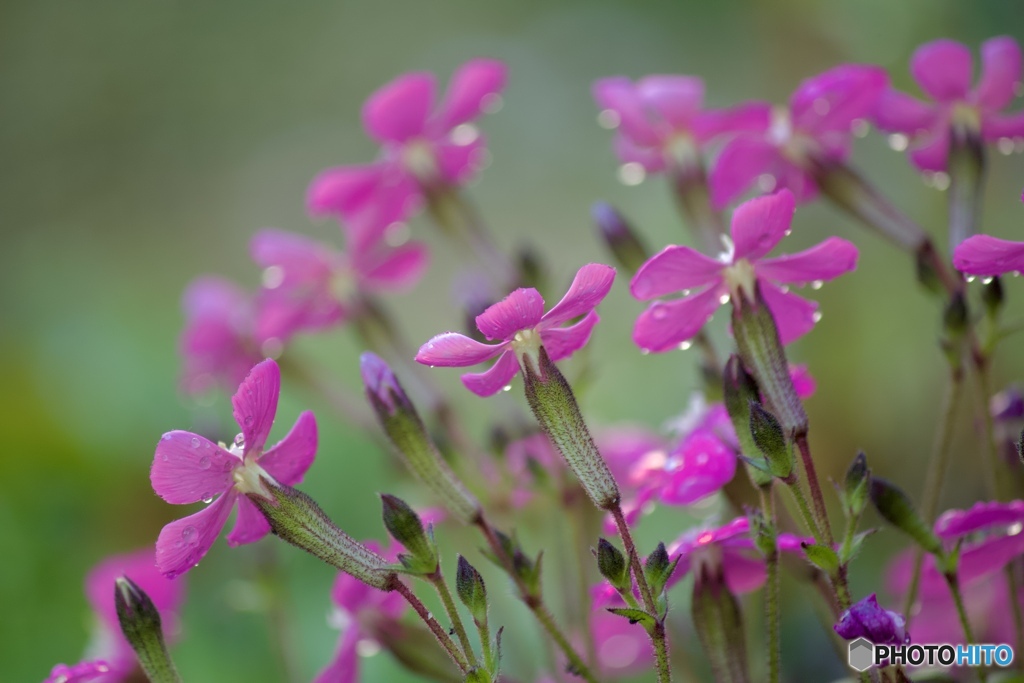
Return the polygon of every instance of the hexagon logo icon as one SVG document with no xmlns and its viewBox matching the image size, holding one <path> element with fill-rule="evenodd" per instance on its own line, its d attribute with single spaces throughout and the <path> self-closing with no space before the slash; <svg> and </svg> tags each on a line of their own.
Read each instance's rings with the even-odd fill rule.
<svg viewBox="0 0 1024 683">
<path fill-rule="evenodd" d="M 859 672 L 864 672 L 873 665 L 874 659 L 874 647 L 872 643 L 865 638 L 861 637 L 849 643 L 848 660 L 850 667 Z"/>
</svg>

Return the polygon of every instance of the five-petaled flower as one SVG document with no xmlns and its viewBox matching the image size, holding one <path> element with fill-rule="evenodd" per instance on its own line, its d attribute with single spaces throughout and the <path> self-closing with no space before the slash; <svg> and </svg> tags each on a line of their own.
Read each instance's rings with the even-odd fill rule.
<svg viewBox="0 0 1024 683">
<path fill-rule="evenodd" d="M 841 637 L 847 640 L 852 640 L 863 637 L 877 645 L 898 645 L 910 642 L 910 636 L 907 632 L 904 617 L 895 611 L 883 609 L 877 602 L 876 594 L 873 593 L 854 604 L 841 615 L 839 620 L 833 627 L 835 632 Z"/>
<path fill-rule="evenodd" d="M 646 300 L 680 291 L 684 297 L 670 301 L 653 303 L 638 319 L 634 329 L 633 340 L 643 349 L 657 352 L 669 350 L 691 339 L 705 324 L 719 306 L 733 298 L 738 303 L 753 299 L 756 284 L 774 317 L 782 342 L 787 344 L 809 331 L 818 319 L 816 304 L 792 293 L 783 284 L 810 284 L 814 287 L 853 269 L 857 259 L 857 247 L 843 239 L 832 237 L 817 245 L 799 253 L 772 258 L 764 258 L 789 231 L 795 207 L 794 197 L 787 189 L 774 194 L 753 199 L 739 206 L 733 214 L 731 232 L 726 251 L 716 259 L 685 246 L 669 246 L 646 262 L 633 277 L 630 288 L 635 299 Z"/>
<path fill-rule="evenodd" d="M 308 210 L 315 215 L 339 215 L 350 220 L 366 221 L 379 227 L 404 219 L 429 191 L 461 184 L 471 179 L 480 166 L 484 153 L 484 138 L 471 122 L 498 100 L 506 79 L 506 68 L 501 62 L 476 58 L 461 66 L 454 74 L 444 101 L 435 110 L 436 78 L 432 73 L 415 72 L 402 75 L 373 94 L 363 106 L 363 122 L 368 134 L 382 144 L 382 159 L 372 164 L 332 168 L 323 172 L 312 182 L 307 195 Z"/>
<path fill-rule="evenodd" d="M 864 65 L 842 65 L 802 82 L 790 99 L 788 108 L 760 103 L 761 123 L 756 132 L 739 134 L 726 144 L 715 162 L 711 175 L 712 197 L 716 206 L 722 208 L 756 184 L 764 191 L 788 187 L 800 203 L 813 199 L 818 189 L 815 173 L 818 166 L 843 162 L 850 154 L 853 126 L 869 116 L 888 83 L 884 69 Z"/>
<path fill-rule="evenodd" d="M 317 430 L 314 415 L 308 411 L 301 414 L 292 429 L 279 443 L 264 450 L 276 413 L 280 389 L 280 370 L 273 360 L 268 359 L 254 366 L 232 399 L 234 416 L 242 431 L 230 446 L 214 443 L 199 435 L 184 431 L 174 431 L 164 434 L 157 446 L 151 472 L 153 490 L 167 502 L 174 504 L 209 503 L 206 508 L 194 514 L 167 524 L 160 533 L 156 548 L 156 564 L 165 576 L 174 578 L 196 565 L 213 544 L 237 501 L 238 515 L 234 528 L 226 538 L 231 546 L 259 541 L 270 529 L 266 519 L 245 493 L 272 498 L 261 479 L 290 486 L 299 483 L 314 459 L 317 442 Z"/>
<path fill-rule="evenodd" d="M 585 344 L 599 318 L 594 309 L 606 296 L 614 280 L 615 269 L 601 264 L 589 264 L 580 268 L 564 298 L 545 314 L 544 301 L 539 292 L 532 288 L 517 289 L 500 302 L 491 306 L 476 318 L 477 327 L 487 340 L 501 342 L 493 345 L 481 343 L 459 333 L 449 332 L 436 336 L 421 347 L 416 357 L 417 362 L 431 366 L 464 367 L 478 364 L 498 356 L 497 362 L 486 372 L 464 374 L 461 379 L 466 387 L 480 396 L 490 396 L 505 387 L 518 371 L 523 357 L 536 354 L 542 345 L 551 361 L 557 361 L 568 357 Z M 581 316 L 581 320 L 568 327 L 563 324 Z"/>
<path fill-rule="evenodd" d="M 1016 41 L 1008 35 L 987 40 L 981 47 L 982 67 L 980 79 L 976 87 L 971 88 L 972 58 L 969 48 L 956 41 L 941 39 L 920 46 L 913 54 L 910 65 L 911 73 L 923 92 L 933 99 L 934 103 L 926 103 L 899 91 L 889 90 L 880 98 L 874 113 L 875 124 L 882 130 L 906 135 L 911 139 L 908 153 L 912 162 L 923 171 L 944 171 L 947 167 L 952 132 L 955 126 L 986 141 L 1012 140 L 1024 136 L 1024 112 L 1000 114 L 1014 98 L 1021 81 L 1021 51 Z"/>
</svg>

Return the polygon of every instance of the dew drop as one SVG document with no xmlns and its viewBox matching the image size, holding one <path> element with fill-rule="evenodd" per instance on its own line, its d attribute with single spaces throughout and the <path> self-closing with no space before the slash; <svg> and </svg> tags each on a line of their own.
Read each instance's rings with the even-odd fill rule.
<svg viewBox="0 0 1024 683">
<path fill-rule="evenodd" d="M 504 100 L 501 94 L 495 93 L 489 93 L 482 98 L 481 103 L 481 108 L 485 113 L 490 114 L 496 113 L 504 106 Z"/>
<path fill-rule="evenodd" d="M 203 456 L 198 463 L 199 468 L 205 470 L 210 468 L 212 463 L 211 458 L 207 456 Z"/>
<path fill-rule="evenodd" d="M 820 289 L 823 285 L 824 284 L 822 280 L 815 280 L 810 283 L 811 288 L 815 290 L 816 290 Z"/>
<path fill-rule="evenodd" d="M 261 279 L 264 289 L 272 290 L 280 287 L 284 280 L 285 272 L 283 268 L 277 265 L 268 267 L 263 271 Z"/>
<path fill-rule="evenodd" d="M 243 433 L 238 433 L 234 438 L 233 442 L 235 446 L 244 447 L 245 442 Z M 252 418 L 249 416 L 245 418 L 246 424 L 251 424 Z"/>
<path fill-rule="evenodd" d="M 169 457 L 166 452 L 162 454 L 162 459 L 164 462 L 168 462 L 169 461 Z"/>
<path fill-rule="evenodd" d="M 777 181 L 774 175 L 767 173 L 758 176 L 756 183 L 759 191 L 763 193 L 770 193 L 776 188 Z"/>
<path fill-rule="evenodd" d="M 787 285 L 783 285 L 779 287 L 779 288 L 782 293 L 787 293 L 790 291 L 790 287 Z"/>
<path fill-rule="evenodd" d="M 507 392 L 511 390 L 511 385 L 505 385 L 502 389 L 503 392 Z"/>
<path fill-rule="evenodd" d="M 968 283 L 973 283 L 975 280 L 977 278 L 973 275 L 969 275 L 965 278 Z"/>
<path fill-rule="evenodd" d="M 866 137 L 869 132 L 870 127 L 867 121 L 863 119 L 855 119 L 851 125 L 851 130 L 854 136 L 860 138 Z"/>
<path fill-rule="evenodd" d="M 812 315 L 812 319 L 814 323 L 820 322 L 821 318 L 822 320 L 822 315 L 820 311 L 815 311 Z"/>
<path fill-rule="evenodd" d="M 990 276 L 982 279 L 982 284 L 984 285 L 988 285 L 992 283 L 994 278 Z"/>
<path fill-rule="evenodd" d="M 997 139 L 997 150 L 1004 155 L 1009 155 L 1013 153 L 1015 149 L 1015 144 L 1012 138 L 1005 137 Z"/>
<path fill-rule="evenodd" d="M 784 235 L 785 237 L 789 237 L 792 233 L 792 229 L 788 229 L 784 231 Z"/>
<path fill-rule="evenodd" d="M 664 320 L 668 315 L 668 311 L 662 306 L 658 306 L 653 309 L 651 314 L 653 319 L 658 320 Z"/>
<path fill-rule="evenodd" d="M 688 340 L 683 342 L 679 344 L 679 349 L 683 351 L 690 349 L 692 346 L 692 342 Z"/>
<path fill-rule="evenodd" d="M 611 130 L 617 128 L 620 123 L 620 115 L 615 110 L 609 109 L 605 109 L 600 112 L 597 117 L 598 124 L 603 128 Z"/>
<path fill-rule="evenodd" d="M 208 493 L 203 495 L 202 500 L 203 504 L 209 504 L 213 502 L 214 496 Z"/>
<path fill-rule="evenodd" d="M 642 348 L 640 351 L 641 355 L 645 356 L 650 355 L 651 351 L 650 349 Z"/>
<path fill-rule="evenodd" d="M 636 162 L 628 162 L 619 167 L 618 172 L 618 177 L 621 182 L 628 186 L 632 186 L 639 185 L 645 179 L 646 173 L 642 165 Z"/>
<path fill-rule="evenodd" d="M 720 304 L 723 305 L 727 304 L 730 300 L 730 295 L 728 294 L 724 294 L 720 296 L 719 301 Z"/>
<path fill-rule="evenodd" d="M 254 420 L 253 416 L 249 415 L 244 418 L 244 423 L 247 427 L 252 425 Z"/>
<path fill-rule="evenodd" d="M 466 146 L 473 143 L 479 136 L 479 130 L 472 124 L 464 123 L 455 127 L 452 131 L 450 136 L 453 143 L 458 146 Z"/>
<path fill-rule="evenodd" d="M 888 136 L 887 142 L 890 148 L 896 151 L 903 151 L 907 149 L 909 143 L 909 139 L 905 134 L 896 133 Z"/>
<path fill-rule="evenodd" d="M 183 529 L 181 534 L 182 540 L 186 543 L 191 544 L 197 539 L 198 533 L 194 526 L 188 526 Z"/>
<path fill-rule="evenodd" d="M 200 444 L 201 443 L 199 438 L 197 437 L 192 437 L 191 442 L 190 441 L 192 448 L 199 448 Z"/>
</svg>

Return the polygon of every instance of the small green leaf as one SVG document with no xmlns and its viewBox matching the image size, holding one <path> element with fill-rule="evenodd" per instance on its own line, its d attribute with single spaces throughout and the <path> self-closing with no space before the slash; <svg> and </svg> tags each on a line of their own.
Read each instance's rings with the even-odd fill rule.
<svg viewBox="0 0 1024 683">
<path fill-rule="evenodd" d="M 649 631 L 653 629 L 655 625 L 655 619 L 649 614 L 642 609 L 628 608 L 606 608 L 609 612 L 628 619 L 631 624 L 640 624 Z"/>
<path fill-rule="evenodd" d="M 835 574 L 840 565 L 840 560 L 836 552 L 830 547 L 824 545 L 800 543 L 808 560 L 831 576 Z"/>
</svg>

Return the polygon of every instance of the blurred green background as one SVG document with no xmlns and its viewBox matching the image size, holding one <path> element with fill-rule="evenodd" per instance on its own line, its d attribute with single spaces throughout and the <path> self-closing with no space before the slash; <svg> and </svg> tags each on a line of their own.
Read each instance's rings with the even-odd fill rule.
<svg viewBox="0 0 1024 683">
<path fill-rule="evenodd" d="M 280 2 L 225 0 L 213 3 L 19 0 L 0 3 L 0 549 L 0 681 L 40 681 L 54 663 L 78 661 L 87 640 L 90 616 L 81 590 L 84 573 L 105 555 L 151 545 L 162 524 L 183 513 L 154 496 L 147 481 L 151 456 L 159 434 L 177 427 L 228 433 L 226 396 L 202 407 L 177 393 L 179 297 L 187 282 L 201 273 L 221 273 L 256 287 L 259 273 L 247 258 L 247 240 L 257 228 L 273 226 L 335 239 L 334 225 L 309 223 L 302 204 L 307 183 L 322 167 L 370 160 L 376 149 L 360 129 L 359 109 L 368 93 L 405 70 L 430 69 L 446 81 L 453 68 L 474 55 L 507 60 L 511 74 L 503 109 L 483 122 L 494 161 L 472 192 L 503 246 L 532 242 L 546 254 L 559 284 L 584 262 L 606 258 L 588 219 L 591 202 L 608 198 L 634 219 L 655 246 L 687 239 L 660 178 L 629 188 L 617 183 L 609 133 L 597 126 L 589 88 L 595 77 L 683 72 L 705 77 L 711 105 L 723 106 L 754 97 L 784 102 L 799 80 L 844 61 L 874 62 L 889 68 L 897 86 L 913 89 L 906 63 L 916 44 L 945 35 L 975 46 L 996 33 L 1024 37 L 1024 16 L 1016 0 L 842 0 L 602 2 Z M 918 495 L 945 379 L 937 344 L 937 306 L 915 284 L 909 260 L 826 205 L 801 208 L 787 251 L 838 233 L 862 247 L 860 269 L 817 292 L 825 318 L 793 351 L 819 380 L 819 391 L 808 405 L 821 476 L 838 476 L 858 448 L 865 449 L 874 468 Z M 261 547 L 231 550 L 220 540 L 197 571 L 189 573 L 184 636 L 174 653 L 187 680 L 280 681 L 266 619 L 252 599 Z M 629 340 L 633 320 L 641 309 L 619 281 L 605 305 L 593 348 L 601 371 L 583 406 L 595 423 L 628 420 L 656 426 L 683 409 L 699 381 L 687 353 L 641 357 Z M 323 401 L 285 384 L 277 436 L 303 408 L 313 407 L 320 417 L 322 447 L 306 490 L 356 538 L 382 537 L 375 491 L 389 489 L 426 503 L 370 441 L 334 419 Z M 295 608 L 289 619 L 302 679 L 309 679 L 330 657 L 337 634 L 325 625 L 332 572 L 290 548 L 275 546 Z M 874 133 L 858 143 L 854 159 L 897 203 L 943 238 L 946 196 L 924 185 L 905 159 Z M 462 321 L 451 301 L 453 257 L 421 218 L 414 232 L 438 246 L 424 286 L 392 303 L 415 344 Z M 784 657 L 792 680 L 817 680 L 840 674 L 808 607 L 788 588 Z M 987 232 L 1022 239 L 1024 160 L 992 153 L 984 216 Z M 298 350 L 342 381 L 356 387 L 358 345 L 343 331 L 301 342 Z M 981 495 L 968 413 L 945 502 L 964 505 Z M 523 403 L 518 390 L 492 401 L 477 400 L 459 386 L 456 372 L 436 373 L 457 405 L 478 419 Z M 855 594 L 881 589 L 878 574 L 897 541 L 884 532 L 852 574 Z M 1021 341 L 1007 341 L 996 364 L 996 387 L 1022 377 Z M 683 517 L 670 511 L 641 529 L 646 542 L 678 535 Z M 365 660 L 366 681 L 406 680 L 384 656 Z M 527 673 L 535 657 L 518 635 L 510 638 L 512 665 Z M 521 609 L 509 603 L 499 619 L 523 629 Z M 1021 314 L 1022 283 L 1010 280 L 1011 313 Z M 501 577 L 491 574 L 497 594 L 509 594 Z M 714 334 L 726 341 L 720 314 Z"/>
</svg>

